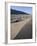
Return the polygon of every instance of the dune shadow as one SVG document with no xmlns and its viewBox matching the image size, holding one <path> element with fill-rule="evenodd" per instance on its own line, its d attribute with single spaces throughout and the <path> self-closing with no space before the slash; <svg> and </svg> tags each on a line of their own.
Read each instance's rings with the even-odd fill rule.
<svg viewBox="0 0 37 46">
<path fill-rule="evenodd" d="M 23 27 L 14 39 L 32 39 L 32 20 L 30 20 L 27 24 L 23 26 Z"/>
</svg>

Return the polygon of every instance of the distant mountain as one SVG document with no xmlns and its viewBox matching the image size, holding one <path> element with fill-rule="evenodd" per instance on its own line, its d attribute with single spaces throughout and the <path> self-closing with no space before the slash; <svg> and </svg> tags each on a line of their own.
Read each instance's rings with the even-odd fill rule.
<svg viewBox="0 0 37 46">
<path fill-rule="evenodd" d="M 18 15 L 19 14 L 24 14 L 29 15 L 29 14 L 24 12 L 12 9 L 11 10 L 11 15 L 14 14 Z"/>
</svg>

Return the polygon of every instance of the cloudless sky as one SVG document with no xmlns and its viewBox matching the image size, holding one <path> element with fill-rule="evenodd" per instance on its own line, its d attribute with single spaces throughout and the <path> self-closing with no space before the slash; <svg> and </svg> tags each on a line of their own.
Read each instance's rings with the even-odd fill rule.
<svg viewBox="0 0 37 46">
<path fill-rule="evenodd" d="M 22 11 L 27 13 L 32 14 L 32 7 L 28 7 L 22 6 L 11 6 L 12 9 Z"/>
</svg>

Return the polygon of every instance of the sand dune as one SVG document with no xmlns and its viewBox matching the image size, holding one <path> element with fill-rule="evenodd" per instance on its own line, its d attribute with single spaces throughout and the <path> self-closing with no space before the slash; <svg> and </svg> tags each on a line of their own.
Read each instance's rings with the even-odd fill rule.
<svg viewBox="0 0 37 46">
<path fill-rule="evenodd" d="M 22 21 L 15 23 L 11 23 L 11 39 L 14 39 L 16 36 L 20 31 L 23 27 L 25 25 L 31 20 L 31 16 L 30 18 L 25 19 Z"/>
</svg>

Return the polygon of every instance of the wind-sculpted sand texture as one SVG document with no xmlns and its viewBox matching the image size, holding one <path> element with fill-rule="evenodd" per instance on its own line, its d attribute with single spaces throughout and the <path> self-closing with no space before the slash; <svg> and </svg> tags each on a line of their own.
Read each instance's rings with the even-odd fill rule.
<svg viewBox="0 0 37 46">
<path fill-rule="evenodd" d="M 30 17 L 26 19 L 26 17 L 23 21 L 12 23 L 11 24 L 11 39 L 22 39 L 23 38 L 23 39 L 28 37 L 31 38 L 32 38 L 32 33 L 31 35 L 32 32 L 31 25 L 32 27 L 31 22 L 32 22 L 31 19 L 32 19 L 31 16 Z M 29 27 L 29 31 L 28 32 L 28 28 L 25 27 Z M 26 31 L 26 29 L 27 29 L 27 30 Z M 29 35 L 31 36 L 28 36 Z M 23 36 L 24 36 L 25 37 L 23 37 Z"/>
</svg>

